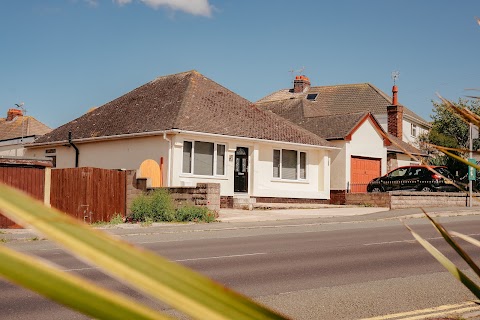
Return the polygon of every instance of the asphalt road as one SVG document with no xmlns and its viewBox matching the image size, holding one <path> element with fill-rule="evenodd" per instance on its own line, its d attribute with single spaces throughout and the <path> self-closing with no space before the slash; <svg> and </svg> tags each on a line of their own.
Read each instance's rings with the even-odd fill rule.
<svg viewBox="0 0 480 320">
<path fill-rule="evenodd" d="M 128 230 L 121 236 L 126 240 L 144 247 L 201 272 L 228 286 L 296 319 L 357 319 L 427 308 L 448 304 L 462 303 L 475 297 L 459 284 L 417 243 L 399 220 L 382 221 L 327 223 L 314 219 L 296 221 L 255 223 L 178 226 Z M 30 292 L 5 282 L 0 282 L 0 319 L 87 319 L 85 317 L 46 300 Z M 119 290 L 154 307 L 162 309 L 167 307 L 158 304 L 65 253 L 48 240 L 23 242 L 8 242 L 8 246 L 49 260 L 72 272 L 78 273 L 102 285 Z M 479 238 L 480 216 L 441 218 L 448 228 Z M 455 261 L 460 262 L 425 220 L 411 219 L 406 222 Z M 469 245 L 464 245 L 475 258 L 479 256 L 480 250 Z"/>
</svg>

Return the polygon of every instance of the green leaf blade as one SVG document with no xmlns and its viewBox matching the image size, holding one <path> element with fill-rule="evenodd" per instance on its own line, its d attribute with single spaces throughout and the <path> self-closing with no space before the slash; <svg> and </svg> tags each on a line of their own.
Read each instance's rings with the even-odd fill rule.
<svg viewBox="0 0 480 320">
<path fill-rule="evenodd" d="M 480 278 L 480 269 L 477 265 L 465 251 L 462 247 L 457 244 L 456 242 L 448 232 L 442 225 L 438 223 L 432 218 L 424 211 L 424 213 L 436 229 L 442 236 L 446 241 L 457 253 L 470 267 Z"/>
<path fill-rule="evenodd" d="M 36 259 L 14 251 L 3 246 L 0 246 L 0 275 L 13 282 L 32 290 L 66 306 L 98 319 L 170 319 L 162 314 L 140 304 L 134 304 L 130 299 L 99 287 L 90 282 L 52 267 Z"/>
<path fill-rule="evenodd" d="M 119 239 L 114 238 L 97 230 L 93 230 L 86 225 L 54 209 L 48 208 L 18 191 L 0 184 L 0 208 L 9 218 L 22 225 L 30 226 L 93 264 L 100 266 L 103 270 L 111 275 L 193 317 L 199 319 L 286 319 L 282 315 L 262 306 L 248 298 L 228 289 L 204 276 L 145 250 L 137 248 Z"/>
<path fill-rule="evenodd" d="M 480 298 L 480 288 L 467 276 L 452 262 L 438 250 L 428 242 L 410 228 L 411 227 L 406 226 L 407 228 L 412 234 L 417 241 L 448 271 L 463 284 L 478 298 Z"/>
</svg>

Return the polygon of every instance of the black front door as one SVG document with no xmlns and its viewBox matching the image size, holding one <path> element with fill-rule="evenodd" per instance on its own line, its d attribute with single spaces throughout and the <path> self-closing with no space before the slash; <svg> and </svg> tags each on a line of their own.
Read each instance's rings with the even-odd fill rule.
<svg viewBox="0 0 480 320">
<path fill-rule="evenodd" d="M 238 147 L 235 153 L 235 159 L 234 182 L 234 192 L 248 192 L 248 148 L 242 147 Z"/>
</svg>

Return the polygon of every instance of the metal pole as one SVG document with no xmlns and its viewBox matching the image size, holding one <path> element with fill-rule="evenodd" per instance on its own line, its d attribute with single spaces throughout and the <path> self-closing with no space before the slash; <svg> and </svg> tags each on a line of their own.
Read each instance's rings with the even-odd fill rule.
<svg viewBox="0 0 480 320">
<path fill-rule="evenodd" d="M 473 147 L 473 143 L 472 134 L 473 128 L 472 123 L 469 123 L 469 157 L 470 159 L 473 158 L 473 151 L 472 153 Z M 469 180 L 469 207 L 472 207 L 473 193 L 473 182 L 470 178 Z"/>
</svg>

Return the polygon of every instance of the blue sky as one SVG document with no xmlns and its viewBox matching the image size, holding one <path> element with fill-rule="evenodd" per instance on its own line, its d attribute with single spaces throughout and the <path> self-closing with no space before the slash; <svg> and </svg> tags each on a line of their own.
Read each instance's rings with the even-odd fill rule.
<svg viewBox="0 0 480 320">
<path fill-rule="evenodd" d="M 304 68 L 303 74 L 309 77 L 313 86 L 369 82 L 390 95 L 392 84 L 391 71 L 399 71 L 399 101 L 429 121 L 433 99 L 437 100 L 436 93 L 455 101 L 472 93 L 464 89 L 480 87 L 480 28 L 474 16 L 480 17 L 480 0 L 402 0 L 275 1 L 227 0 L 222 1 L 190 0 L 3 0 L 0 5 L 0 62 L 0 118 L 16 103 L 23 102 L 28 114 L 54 128 L 80 116 L 92 107 L 102 105 L 157 77 L 194 69 L 220 84 L 253 102 L 275 91 L 291 87 L 292 75 L 289 71 Z"/>
</svg>

